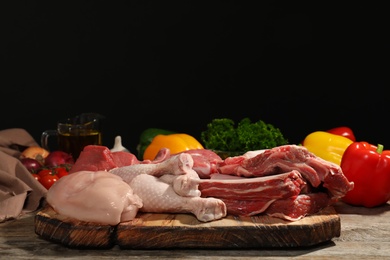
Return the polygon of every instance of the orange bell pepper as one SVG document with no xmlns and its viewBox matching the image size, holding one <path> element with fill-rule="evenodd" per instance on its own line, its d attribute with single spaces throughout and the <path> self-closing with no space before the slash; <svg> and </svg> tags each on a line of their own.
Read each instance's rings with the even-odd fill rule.
<svg viewBox="0 0 390 260">
<path fill-rule="evenodd" d="M 176 133 L 172 134 L 165 135 L 161 134 L 155 136 L 152 141 L 147 147 L 143 155 L 143 160 L 153 160 L 162 148 L 168 148 L 171 154 L 174 154 L 188 150 L 197 149 L 205 149 L 200 142 L 192 136 L 187 134 L 181 133 Z"/>
</svg>

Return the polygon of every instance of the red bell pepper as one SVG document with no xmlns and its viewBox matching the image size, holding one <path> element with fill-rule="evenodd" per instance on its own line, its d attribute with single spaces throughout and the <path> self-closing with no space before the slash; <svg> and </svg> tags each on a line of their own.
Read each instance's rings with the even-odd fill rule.
<svg viewBox="0 0 390 260">
<path fill-rule="evenodd" d="M 375 207 L 386 203 L 390 198 L 390 150 L 383 150 L 383 145 L 376 146 L 366 142 L 354 142 L 348 146 L 343 155 L 340 166 L 344 174 L 349 181 L 354 182 L 354 188 L 345 195 L 341 200 L 351 205 L 369 207 Z"/>
<path fill-rule="evenodd" d="M 334 134 L 339 135 L 346 137 L 354 142 L 356 141 L 356 138 L 351 128 L 350 128 L 346 126 L 341 126 L 339 127 L 338 127 L 327 130 L 327 132 Z"/>
</svg>

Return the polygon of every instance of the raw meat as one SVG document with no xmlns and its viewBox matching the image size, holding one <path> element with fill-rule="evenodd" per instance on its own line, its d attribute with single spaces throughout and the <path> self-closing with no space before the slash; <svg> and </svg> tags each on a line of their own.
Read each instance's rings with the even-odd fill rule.
<svg viewBox="0 0 390 260">
<path fill-rule="evenodd" d="M 148 212 L 173 213 L 187 212 L 195 214 L 200 221 L 208 221 L 220 218 L 227 214 L 252 216 L 262 213 L 292 221 L 317 212 L 323 207 L 335 202 L 353 188 L 353 183 L 348 181 L 339 166 L 318 157 L 311 153 L 304 146 L 286 145 L 264 150 L 250 151 L 240 156 L 230 157 L 223 160 L 216 154 L 210 150 L 204 149 L 190 150 L 171 155 L 169 149 L 161 149 L 154 160 L 138 161 L 133 154 L 122 154 L 111 152 L 106 146 L 86 146 L 71 170 L 72 174 L 77 174 L 81 171 L 104 171 L 119 178 L 131 188 L 131 198 L 138 197 L 138 203 L 134 200 L 133 209 L 128 211 L 126 219 L 134 217 L 138 208 L 142 205 L 142 211 Z M 104 196 L 104 194 L 94 194 L 95 197 Z M 76 214 L 85 214 L 87 210 Z M 94 191 L 100 193 L 103 189 Z"/>
<path fill-rule="evenodd" d="M 185 153 L 181 153 L 170 157 L 158 163 L 137 164 L 111 169 L 110 173 L 120 176 L 126 183 L 131 183 L 132 180 L 139 175 L 146 174 L 158 177 L 165 175 L 164 180 L 173 186 L 174 190 L 181 196 L 200 196 L 200 191 L 198 190 L 199 178 L 196 172 L 192 169 L 194 162 L 191 155 Z"/>
<path fill-rule="evenodd" d="M 285 145 L 266 150 L 263 152 L 251 157 L 243 156 L 238 156 L 226 158 L 223 162 L 218 164 L 218 170 L 220 173 L 240 176 L 249 177 L 257 176 L 258 177 L 281 173 L 295 169 L 301 172 L 307 172 L 314 176 L 311 181 L 314 186 L 318 186 L 321 181 L 316 175 L 316 173 L 314 169 L 306 164 L 307 157 L 315 156 L 302 146 L 289 145 Z"/>
<path fill-rule="evenodd" d="M 275 201 L 266 209 L 264 213 L 271 216 L 292 221 L 296 221 L 308 215 L 314 214 L 318 212 L 327 206 L 332 205 L 333 201 L 329 198 L 328 194 L 321 192 L 316 192 L 318 193 L 302 194 L 297 196 L 293 196 L 289 198 L 277 200 Z"/>
<path fill-rule="evenodd" d="M 238 198 L 236 199 L 223 198 L 222 201 L 223 200 L 226 205 L 228 214 L 238 216 L 254 216 L 263 213 L 271 204 L 277 200 L 277 199 L 264 198 L 260 198 L 256 200 L 242 200 Z"/>
<path fill-rule="evenodd" d="M 210 178 L 210 174 L 217 173 L 218 173 L 217 164 L 223 162 L 223 161 L 219 155 L 218 155 L 214 152 L 208 149 L 194 149 L 190 150 L 187 150 L 183 152 L 191 155 L 193 159 L 194 163 L 192 168 L 197 172 L 200 178 Z"/>
<path fill-rule="evenodd" d="M 223 162 L 220 156 L 214 152 L 208 149 L 189 149 L 180 153 L 186 153 L 191 155 L 194 162 L 192 167 L 198 174 L 200 178 L 210 178 L 210 174 L 218 173 L 217 164 Z M 175 154 L 170 154 L 170 150 L 167 148 L 162 148 L 158 153 L 153 161 L 149 161 L 151 163 L 158 163 L 163 161 L 167 159 L 172 156 L 179 154 L 179 153 Z M 143 163 L 147 162 L 147 161 L 143 161 Z"/>
<path fill-rule="evenodd" d="M 125 182 L 130 183 L 132 178 L 133 178 L 137 175 L 143 174 L 147 174 L 159 177 L 165 174 L 169 174 L 178 175 L 183 174 L 187 171 L 192 169 L 193 164 L 193 160 L 191 156 L 184 153 L 180 154 L 171 157 L 158 163 L 138 164 L 115 168 L 110 170 L 110 172 L 121 177 Z"/>
<path fill-rule="evenodd" d="M 316 192 L 318 193 L 301 194 L 281 199 L 267 199 L 267 198 L 256 200 L 223 199 L 228 209 L 228 214 L 242 216 L 254 216 L 262 213 L 274 217 L 290 221 L 297 221 L 308 215 L 314 214 L 333 203 L 327 194 L 322 192 Z"/>
<path fill-rule="evenodd" d="M 88 222 L 94 222 L 102 224 L 113 225 L 134 219 L 139 209 L 143 206 L 142 201 L 139 196 L 133 193 L 133 189 L 118 176 L 105 171 L 80 171 L 60 178 L 48 191 L 46 200 L 55 211 L 64 216 L 69 217 Z"/>
<path fill-rule="evenodd" d="M 298 171 L 294 170 L 292 171 L 271 176 L 247 178 L 241 177 L 224 179 L 222 174 L 215 174 L 211 175 L 211 179 L 203 179 L 200 181 L 199 188 L 202 197 L 213 197 L 233 199 L 245 200 L 276 199 L 285 198 L 297 195 L 301 192 L 301 190 L 306 184 L 301 175 Z"/>
<path fill-rule="evenodd" d="M 221 200 L 214 198 L 191 197 L 181 196 L 176 193 L 171 185 L 154 176 L 147 174 L 141 174 L 133 178 L 130 184 L 134 191 L 143 201 L 143 206 L 139 211 L 157 213 L 193 213 L 199 221 L 206 222 L 220 219 L 226 216 L 227 212 L 225 203 Z"/>
<path fill-rule="evenodd" d="M 240 177 L 221 174 L 215 174 L 211 175 L 211 179 L 205 180 L 207 179 L 201 180 L 199 187 L 202 197 L 213 197 L 221 199 L 226 204 L 228 214 L 246 216 L 253 216 L 262 213 L 274 202 L 279 199 L 287 199 L 299 195 L 306 186 L 306 183 L 299 172 L 294 169 L 290 172 L 283 173 L 270 176 L 247 178 L 249 177 Z M 224 176 L 230 176 L 227 178 Z"/>
<path fill-rule="evenodd" d="M 74 165 L 70 169 L 69 173 L 72 173 L 80 171 L 92 171 L 109 170 L 113 168 L 117 167 L 111 152 L 108 148 L 104 146 L 94 145 L 87 145 L 80 154 Z"/>
<path fill-rule="evenodd" d="M 118 151 L 114 152 L 111 152 L 116 167 L 121 167 L 135 164 L 139 164 L 140 162 L 135 155 L 129 152 L 125 151 Z"/>
<path fill-rule="evenodd" d="M 218 164 L 218 169 L 220 173 L 224 174 L 248 177 L 257 177 L 273 175 L 294 170 L 299 171 L 305 179 L 314 187 L 318 187 L 321 185 L 327 189 L 332 198 L 340 198 L 353 188 L 353 182 L 349 182 L 343 173 L 341 167 L 333 163 L 324 160 L 308 151 L 305 147 L 296 145 L 285 145 L 269 149 L 252 157 L 240 156 L 226 158 L 223 162 Z"/>
<path fill-rule="evenodd" d="M 196 197 L 194 196 L 200 197 L 201 193 L 199 189 L 200 178 L 194 170 L 189 170 L 184 173 L 185 174 L 179 175 L 166 174 L 160 177 L 160 180 L 163 181 L 168 184 L 172 185 L 173 190 L 179 195 L 182 196 L 187 196 Z"/>
<path fill-rule="evenodd" d="M 135 155 L 129 152 L 120 151 L 116 152 L 113 152 L 105 146 L 87 145 L 83 150 L 73 166 L 70 170 L 70 173 L 85 170 L 90 170 L 95 171 L 100 170 L 104 170 L 108 171 L 115 168 L 121 168 L 127 166 L 138 164 L 158 164 L 178 154 L 171 154 L 169 149 L 165 148 L 161 149 L 154 160 L 147 160 L 139 161 Z M 193 149 L 182 152 L 191 155 L 193 161 L 191 168 L 197 172 L 200 178 L 209 178 L 210 174 L 218 172 L 217 164 L 223 161 L 217 154 L 210 150 L 204 149 Z M 144 167 L 140 166 L 138 167 L 142 168 Z"/>
<path fill-rule="evenodd" d="M 79 171 L 97 171 L 101 170 L 108 171 L 111 169 L 141 163 L 133 153 L 122 151 L 113 152 L 105 146 L 93 145 L 89 145 L 84 147 L 83 151 L 80 154 L 74 165 L 72 167 L 69 172 L 72 173 Z"/>
</svg>

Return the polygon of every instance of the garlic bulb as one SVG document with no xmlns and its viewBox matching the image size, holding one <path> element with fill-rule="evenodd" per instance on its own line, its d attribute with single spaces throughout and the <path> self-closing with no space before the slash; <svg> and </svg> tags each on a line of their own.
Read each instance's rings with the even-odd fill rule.
<svg viewBox="0 0 390 260">
<path fill-rule="evenodd" d="M 121 151 L 130 152 L 129 150 L 125 148 L 122 144 L 121 136 L 116 136 L 115 138 L 114 145 L 112 149 L 109 151 L 114 152 Z"/>
</svg>

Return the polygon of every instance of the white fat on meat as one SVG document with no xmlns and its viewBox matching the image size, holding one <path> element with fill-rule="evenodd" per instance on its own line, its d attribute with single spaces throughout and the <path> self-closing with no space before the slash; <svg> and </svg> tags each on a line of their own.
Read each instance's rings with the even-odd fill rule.
<svg viewBox="0 0 390 260">
<path fill-rule="evenodd" d="M 222 200 L 210 197 L 208 198 L 204 198 L 197 196 L 181 196 L 177 194 L 173 188 L 173 186 L 157 177 L 147 174 L 141 174 L 133 178 L 130 184 L 134 191 L 143 201 L 143 206 L 139 211 L 153 213 L 193 213 L 199 221 L 206 222 L 216 220 L 225 217 L 227 213 L 227 209 L 225 204 Z"/>
<path fill-rule="evenodd" d="M 242 156 L 247 159 L 252 158 L 256 156 L 265 152 L 267 150 L 265 149 L 259 149 L 261 150 L 257 150 L 249 151 L 245 152 Z"/>
<path fill-rule="evenodd" d="M 101 224 L 116 225 L 120 223 L 134 219 L 139 210 L 142 206 L 142 200 L 133 191 L 130 185 L 122 180 L 120 177 L 105 171 L 79 171 L 60 178 L 48 191 L 46 199 L 48 203 L 55 211 L 64 216 L 88 222 L 93 222 Z"/>
</svg>

